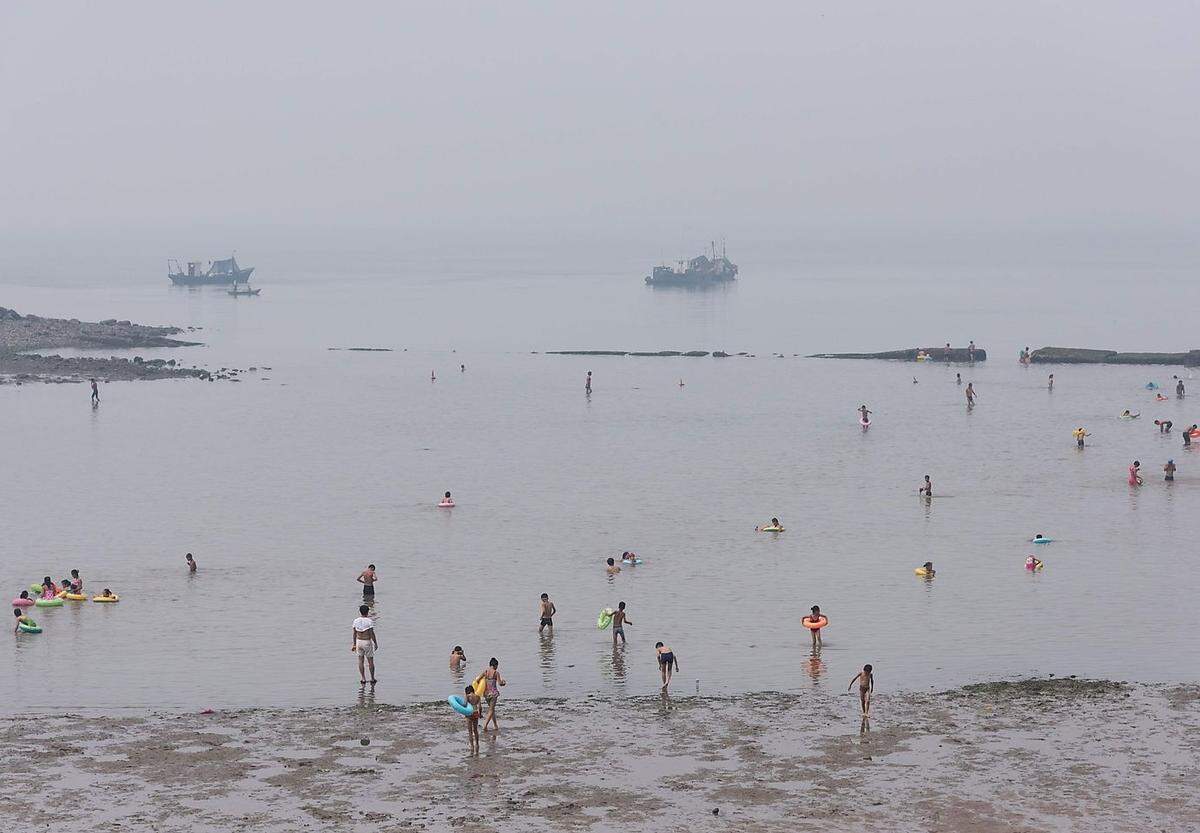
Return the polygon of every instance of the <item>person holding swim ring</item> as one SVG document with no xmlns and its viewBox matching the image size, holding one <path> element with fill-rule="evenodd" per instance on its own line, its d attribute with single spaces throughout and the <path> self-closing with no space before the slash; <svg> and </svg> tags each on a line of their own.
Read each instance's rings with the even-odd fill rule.
<svg viewBox="0 0 1200 833">
<path fill-rule="evenodd" d="M 819 605 L 812 606 L 810 615 L 806 615 L 802 620 L 802 624 L 809 629 L 812 637 L 812 644 L 813 648 L 819 648 L 822 646 L 821 633 L 821 629 L 828 625 L 828 618 L 822 614 Z"/>
</svg>

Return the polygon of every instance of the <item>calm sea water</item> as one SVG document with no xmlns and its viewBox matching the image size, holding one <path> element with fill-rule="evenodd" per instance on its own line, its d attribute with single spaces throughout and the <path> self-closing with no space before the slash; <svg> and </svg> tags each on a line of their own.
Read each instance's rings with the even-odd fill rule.
<svg viewBox="0 0 1200 833">
<path fill-rule="evenodd" d="M 923 690 L 1003 675 L 1047 672 L 1146 680 L 1196 679 L 1200 666 L 1191 638 L 1200 583 L 1193 561 L 1200 524 L 1200 452 L 1184 452 L 1177 432 L 1161 437 L 1151 420 L 1200 421 L 1200 378 L 1189 399 L 1155 403 L 1143 385 L 1152 378 L 1168 389 L 1173 368 L 1018 367 L 1018 348 L 1048 344 L 1172 350 L 1193 347 L 1195 290 L 1177 270 L 1091 264 L 1042 270 L 743 262 L 738 286 L 702 293 L 645 289 L 638 273 L 446 263 L 289 274 L 260 267 L 261 298 L 232 299 L 219 290 L 171 290 L 154 274 L 97 290 L 75 281 L 7 281 L 0 304 L 36 314 L 194 325 L 205 347 L 140 352 L 212 367 L 260 368 L 239 383 L 108 383 L 94 411 L 84 385 L 0 387 L 5 454 L 0 585 L 13 594 L 43 576 L 80 568 L 92 592 L 111 586 L 123 602 L 33 611 L 46 632 L 5 641 L 0 709 L 308 705 L 350 702 L 359 691 L 348 631 L 361 598 L 354 578 L 369 561 L 378 565 L 379 700 L 397 703 L 443 697 L 459 685 L 446 669 L 450 647 L 464 645 L 472 672 L 496 655 L 514 697 L 655 691 L 654 641 L 670 643 L 682 661 L 679 690 L 724 693 L 844 685 L 860 665 L 873 662 L 880 687 Z M 974 338 L 992 357 L 975 367 L 792 358 L 811 351 L 883 349 Z M 750 350 L 756 359 L 556 358 L 540 351 L 571 348 Z M 594 626 L 598 610 L 625 600 L 633 623 L 623 652 Z M 830 616 L 823 653 L 813 659 L 799 617 L 815 602 Z M 537 637 L 537 600 L 548 591 L 560 610 L 553 639 Z M 1021 565 L 1036 531 L 1058 540 L 1038 550 L 1047 568 L 1032 576 Z M 608 579 L 603 560 L 636 549 L 646 563 Z M 975 382 L 981 403 L 969 413 L 953 374 Z M 1124 478 L 1133 458 L 1142 460 L 1147 486 L 1133 491 Z M 877 413 L 870 432 L 860 431 L 854 409 L 864 401 Z M 780 536 L 753 532 L 774 514 L 788 527 Z M 1095 435 L 1080 453 L 1069 432 L 1082 423 Z M 927 472 L 938 496 L 926 503 L 914 491 Z M 939 570 L 932 584 L 912 574 L 927 559 Z M 391 353 L 330 352 L 344 346 L 394 347 Z M 446 489 L 460 502 L 451 512 L 433 506 Z M 1160 467 L 1173 457 L 1179 479 L 1164 485 Z M 195 552 L 201 571 L 187 575 L 184 552 Z M 1134 423 L 1115 419 L 1125 407 L 1144 414 Z M 594 371 L 594 394 L 583 395 L 585 371 Z"/>
</svg>

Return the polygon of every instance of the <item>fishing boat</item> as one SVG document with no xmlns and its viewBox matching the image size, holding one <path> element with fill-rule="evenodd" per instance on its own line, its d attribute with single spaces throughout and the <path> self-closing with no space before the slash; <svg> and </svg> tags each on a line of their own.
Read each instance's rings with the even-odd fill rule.
<svg viewBox="0 0 1200 833">
<path fill-rule="evenodd" d="M 680 260 L 676 266 L 663 265 L 654 267 L 652 275 L 645 277 L 645 284 L 652 286 L 667 286 L 700 287 L 730 282 L 736 280 L 739 268 L 728 259 L 722 245 L 722 250 L 718 255 L 714 241 L 710 246 L 710 253 L 701 255 L 686 261 Z"/>
<path fill-rule="evenodd" d="M 186 286 L 236 284 L 248 282 L 255 267 L 239 267 L 234 256 L 227 259 L 211 261 L 206 268 L 201 261 L 188 261 L 185 268 L 180 265 L 179 261 L 172 259 L 168 260 L 168 275 L 173 284 Z"/>
</svg>

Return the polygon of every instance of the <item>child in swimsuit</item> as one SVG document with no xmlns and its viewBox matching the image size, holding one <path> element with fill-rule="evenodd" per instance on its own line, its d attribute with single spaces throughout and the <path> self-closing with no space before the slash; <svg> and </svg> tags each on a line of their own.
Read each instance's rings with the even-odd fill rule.
<svg viewBox="0 0 1200 833">
<path fill-rule="evenodd" d="M 479 754 L 479 715 L 481 708 L 481 698 L 474 692 L 474 688 L 468 684 L 465 688 L 465 702 L 473 708 L 471 714 L 465 716 L 467 725 L 469 740 L 469 748 L 472 753 Z"/>
<path fill-rule="evenodd" d="M 1174 482 L 1174 476 L 1176 471 L 1176 467 L 1173 460 L 1168 460 L 1167 464 L 1164 467 L 1165 476 L 1164 478 L 1166 482 Z"/>
<path fill-rule="evenodd" d="M 661 641 L 656 643 L 655 647 L 657 660 L 659 665 L 661 677 L 663 681 L 662 689 L 666 691 L 669 686 L 673 671 L 679 671 L 679 666 L 678 661 L 671 648 L 666 646 Z"/>
<path fill-rule="evenodd" d="M 557 611 L 553 602 L 549 599 L 548 594 L 542 593 L 540 599 L 540 617 L 539 634 L 541 634 L 545 628 L 549 627 L 551 634 L 553 633 L 553 617 Z"/>
<path fill-rule="evenodd" d="M 1043 562 L 1032 555 L 1028 555 L 1025 564 L 1026 570 L 1035 571 L 1040 567 L 1041 567 Z"/>
<path fill-rule="evenodd" d="M 617 643 L 617 638 L 619 635 L 623 645 L 626 641 L 623 625 L 633 623 L 628 619 L 625 611 L 626 603 L 622 601 L 618 605 L 618 610 L 613 613 L 611 621 L 614 649 Z"/>
<path fill-rule="evenodd" d="M 459 671 L 462 664 L 467 661 L 463 648 L 460 646 L 455 646 L 450 654 L 449 665 L 450 669 L 454 671 Z"/>
<path fill-rule="evenodd" d="M 818 605 L 812 606 L 810 615 L 804 616 L 801 623 L 810 622 L 815 625 L 820 619 L 824 618 L 825 622 L 821 627 L 809 629 L 812 637 L 812 644 L 813 648 L 821 647 L 822 643 L 821 636 L 821 628 L 828 625 L 828 618 L 823 616 Z"/>
<path fill-rule="evenodd" d="M 52 599 L 56 597 L 59 591 L 59 589 L 53 582 L 49 576 L 45 576 L 43 582 L 43 590 L 41 598 L 46 599 Z"/>
<path fill-rule="evenodd" d="M 14 609 L 13 611 L 15 618 L 14 633 L 19 632 L 21 623 L 30 626 L 35 626 L 34 620 L 24 615 L 20 609 Z"/>
<path fill-rule="evenodd" d="M 851 680 L 848 687 L 848 691 L 852 688 L 855 682 L 859 682 L 860 700 L 862 711 L 864 717 L 869 717 L 870 701 L 871 694 L 873 691 L 873 668 L 871 664 L 866 664 L 856 677 Z"/>
<path fill-rule="evenodd" d="M 615 559 L 611 558 L 607 558 L 607 566 L 606 571 L 608 575 L 612 576 L 621 571 L 621 568 L 615 564 Z"/>
<path fill-rule="evenodd" d="M 1143 485 L 1143 481 L 1140 475 L 1140 462 L 1135 460 L 1133 464 L 1129 469 L 1129 474 L 1128 483 L 1132 486 L 1139 486 Z"/>
<path fill-rule="evenodd" d="M 498 660 L 494 657 L 490 659 L 488 668 L 484 671 L 485 687 L 484 698 L 489 708 L 489 712 L 484 722 L 484 731 L 490 721 L 494 727 L 498 732 L 498 722 L 496 718 L 496 707 L 499 695 L 499 686 L 505 686 L 506 682 L 498 671 Z"/>
</svg>

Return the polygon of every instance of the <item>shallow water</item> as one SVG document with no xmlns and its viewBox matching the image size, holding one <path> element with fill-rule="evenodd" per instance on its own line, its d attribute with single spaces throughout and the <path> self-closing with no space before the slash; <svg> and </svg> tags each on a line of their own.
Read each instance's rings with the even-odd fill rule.
<svg viewBox="0 0 1200 833">
<path fill-rule="evenodd" d="M 431 700 L 456 690 L 446 664 L 451 645 L 464 645 L 473 671 L 497 655 L 511 696 L 644 693 L 658 686 L 652 644 L 663 639 L 681 658 L 677 688 L 713 693 L 843 686 L 865 661 L 889 689 L 939 688 L 1000 675 L 1045 672 L 1155 681 L 1194 680 L 1200 671 L 1191 640 L 1200 455 L 1157 433 L 1152 418 L 1200 422 L 1200 379 L 1190 399 L 1155 403 L 1142 386 L 1151 377 L 1167 388 L 1173 368 L 1017 366 L 1015 352 L 1026 343 L 1186 350 L 1191 329 L 1183 317 L 1114 278 L 1021 273 L 997 284 L 989 271 L 830 267 L 799 274 L 776 263 L 717 293 L 652 292 L 627 275 L 568 276 L 509 268 L 497 274 L 446 266 L 392 276 L 261 277 L 262 297 L 236 300 L 219 291 L 172 290 L 151 279 L 110 288 L 4 286 L 2 304 L 23 312 L 199 326 L 204 347 L 140 352 L 213 367 L 259 367 L 240 383 L 165 382 L 104 384 L 96 411 L 82 385 L 0 386 L 7 468 L 0 586 L 14 590 L 77 566 L 93 592 L 111 586 L 123 602 L 33 612 L 46 631 L 7 642 L 1 711 L 62 707 L 317 705 L 348 702 L 358 690 L 348 631 L 360 598 L 354 578 L 369 561 L 379 566 L 380 701 Z M 973 338 L 993 356 L 975 367 L 792 359 L 817 350 L 882 349 Z M 530 352 L 566 348 L 756 350 L 756 359 L 561 358 Z M 630 647 L 614 654 L 609 633 L 595 630 L 598 609 L 628 602 Z M 822 655 L 814 660 L 798 619 L 815 602 L 831 618 Z M 560 608 L 553 640 L 537 637 L 537 597 L 545 590 Z M 633 548 L 647 563 L 607 579 L 602 559 Z M 1085 279 L 1096 304 L 1130 326 L 1072 312 Z M 1033 576 L 1021 567 L 1035 531 L 1059 540 L 1038 550 L 1047 568 Z M 953 373 L 975 382 L 981 403 L 969 413 Z M 1147 486 L 1131 491 L 1124 478 L 1131 460 L 1142 459 Z M 874 427 L 861 432 L 853 409 L 864 400 L 876 411 Z M 329 352 L 333 346 L 393 346 L 392 353 Z M 752 531 L 775 514 L 788 529 L 777 536 Z M 1095 435 L 1080 453 L 1069 434 L 1080 423 Z M 1180 466 L 1176 483 L 1163 484 L 1160 468 L 1169 456 Z M 914 494 L 924 473 L 936 484 L 932 503 Z M 929 584 L 911 569 L 931 559 L 939 573 Z M 448 488 L 460 504 L 450 512 L 433 506 Z M 195 552 L 201 572 L 187 575 L 183 552 Z M 1115 419 L 1126 406 L 1144 414 L 1134 423 Z M 586 370 L 596 373 L 593 396 L 582 393 Z M 1173 285 L 1162 270 L 1141 285 Z"/>
</svg>

